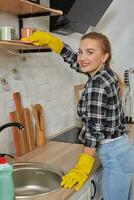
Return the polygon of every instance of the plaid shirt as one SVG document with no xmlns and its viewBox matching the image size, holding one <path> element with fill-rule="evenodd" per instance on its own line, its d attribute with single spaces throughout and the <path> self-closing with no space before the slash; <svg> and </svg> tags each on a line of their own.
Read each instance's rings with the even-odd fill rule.
<svg viewBox="0 0 134 200">
<path fill-rule="evenodd" d="M 79 138 L 82 144 L 88 147 L 97 148 L 103 139 L 112 139 L 120 136 L 126 133 L 126 128 L 122 106 L 120 97 L 119 92 L 119 87 L 116 75 L 111 68 L 103 66 L 92 78 L 88 73 L 88 80 L 85 86 L 85 89 L 82 94 L 77 107 L 77 112 L 83 123 L 83 126 L 80 133 Z M 61 52 L 60 55 L 63 57 L 64 61 L 70 63 L 70 67 L 81 73 L 79 64 L 77 64 L 77 54 L 69 46 L 65 44 L 65 46 Z"/>
</svg>

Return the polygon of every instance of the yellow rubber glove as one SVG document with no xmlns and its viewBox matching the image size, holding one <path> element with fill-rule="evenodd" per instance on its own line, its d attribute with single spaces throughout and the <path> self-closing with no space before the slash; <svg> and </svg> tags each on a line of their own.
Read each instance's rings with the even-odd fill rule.
<svg viewBox="0 0 134 200">
<path fill-rule="evenodd" d="M 36 31 L 27 38 L 22 38 L 21 40 L 25 42 L 26 41 L 30 41 L 33 45 L 37 46 L 41 46 L 47 44 L 49 48 L 53 50 L 54 52 L 59 53 L 60 53 L 63 47 L 64 46 L 62 41 L 58 38 L 54 36 L 53 37 L 50 33 L 41 31 Z"/>
<path fill-rule="evenodd" d="M 94 158 L 91 156 L 85 153 L 81 154 L 80 157 L 79 162 L 75 165 L 73 169 L 69 170 L 67 174 L 62 177 L 61 187 L 62 186 L 66 188 L 71 188 L 76 184 L 75 190 L 77 191 L 81 188 L 84 183 L 88 178 L 88 174 L 90 173 L 94 162 Z"/>
</svg>

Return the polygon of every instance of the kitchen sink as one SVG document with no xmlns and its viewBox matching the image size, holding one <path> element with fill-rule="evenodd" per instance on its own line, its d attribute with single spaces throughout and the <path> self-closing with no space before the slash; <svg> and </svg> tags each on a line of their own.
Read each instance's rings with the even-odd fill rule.
<svg viewBox="0 0 134 200">
<path fill-rule="evenodd" d="M 42 196 L 54 191 L 58 190 L 60 187 L 61 178 L 64 174 L 61 170 L 51 165 L 47 164 L 29 162 L 21 163 L 23 162 L 19 163 L 12 164 L 13 168 L 13 179 L 15 190 L 15 199 L 23 199 L 27 200 L 31 199 L 35 199 Z"/>
</svg>

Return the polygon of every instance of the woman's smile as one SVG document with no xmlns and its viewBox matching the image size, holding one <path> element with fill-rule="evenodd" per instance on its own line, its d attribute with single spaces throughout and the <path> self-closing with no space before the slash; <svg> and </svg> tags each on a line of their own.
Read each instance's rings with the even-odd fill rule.
<svg viewBox="0 0 134 200">
<path fill-rule="evenodd" d="M 81 63 L 81 67 L 84 68 L 90 65 L 90 64 L 91 63 L 82 61 Z"/>
</svg>

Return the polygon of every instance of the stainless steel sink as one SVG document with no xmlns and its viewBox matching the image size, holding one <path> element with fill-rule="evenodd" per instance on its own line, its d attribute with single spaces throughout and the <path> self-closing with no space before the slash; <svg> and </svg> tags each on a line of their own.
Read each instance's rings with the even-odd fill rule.
<svg viewBox="0 0 134 200">
<path fill-rule="evenodd" d="M 33 163 L 28 162 L 24 163 L 17 163 L 13 164 L 13 179 L 15 190 L 15 199 L 33 199 L 33 197 L 36 198 L 47 194 L 54 191 L 58 190 L 60 187 L 61 178 L 64 174 L 62 171 L 51 165 L 47 164 L 37 163 Z"/>
</svg>

